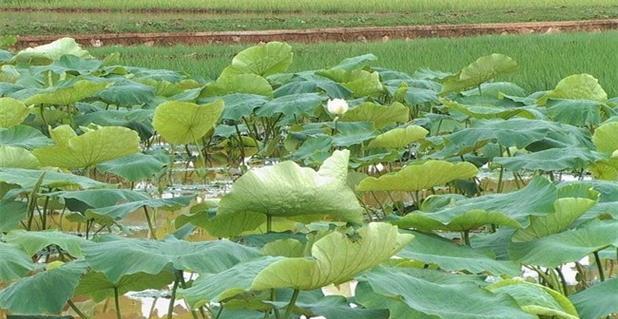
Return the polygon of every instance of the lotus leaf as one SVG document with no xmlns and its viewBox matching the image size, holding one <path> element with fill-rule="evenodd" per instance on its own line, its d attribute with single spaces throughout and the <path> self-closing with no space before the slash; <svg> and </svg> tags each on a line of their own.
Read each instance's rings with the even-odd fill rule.
<svg viewBox="0 0 618 319">
<path fill-rule="evenodd" d="M 30 271 L 34 270 L 34 265 L 30 256 L 29 256 L 21 250 L 14 246 L 0 242 L 0 254 L 4 257 L 0 259 L 0 281 L 6 282 L 23 277 Z"/>
<path fill-rule="evenodd" d="M 102 90 L 107 87 L 108 83 L 104 82 L 95 82 L 88 80 L 72 80 L 64 82 L 57 86 L 42 90 L 27 98 L 24 103 L 28 105 L 48 104 L 59 105 L 71 105 L 84 99 L 95 95 Z"/>
<path fill-rule="evenodd" d="M 121 127 L 103 127 L 90 131 L 78 136 L 67 126 L 61 126 L 51 132 L 57 144 L 49 147 L 35 149 L 33 153 L 38 158 L 42 165 L 59 167 L 72 169 L 75 168 L 88 168 L 100 163 L 119 158 L 135 153 L 139 152 L 139 138 L 136 132 L 127 128 Z"/>
<path fill-rule="evenodd" d="M 536 317 L 521 310 L 515 300 L 504 294 L 494 294 L 470 282 L 433 282 L 412 272 L 392 267 L 380 267 L 362 276 L 361 281 L 368 283 L 372 290 L 386 298 L 397 298 L 414 311 L 422 313 L 426 317 L 470 319 L 485 318 L 489 319 L 512 318 L 527 318 L 531 319 Z"/>
<path fill-rule="evenodd" d="M 349 151 L 335 151 L 332 156 L 326 160 L 317 172 L 309 168 L 303 168 L 290 161 L 283 162 L 270 167 L 259 168 L 246 173 L 235 182 L 230 192 L 223 197 L 216 217 L 213 221 L 213 226 L 208 229 L 213 235 L 224 236 L 237 234 L 254 229 L 266 222 L 268 216 L 275 217 L 320 219 L 324 216 L 330 216 L 336 219 L 357 223 L 361 223 L 363 210 L 354 193 L 346 184 Z"/>
<path fill-rule="evenodd" d="M 407 146 L 412 143 L 424 138 L 429 132 L 421 126 L 413 125 L 405 127 L 393 129 L 379 135 L 373 140 L 368 144 L 368 148 L 383 148 L 396 149 L 403 148 Z"/>
<path fill-rule="evenodd" d="M 39 160 L 29 151 L 23 148 L 10 146 L 0 146 L 0 167 L 13 168 L 21 168 L 32 169 L 36 168 L 40 166 Z"/>
<path fill-rule="evenodd" d="M 565 230 L 598 202 L 588 198 L 559 198 L 554 203 L 554 212 L 548 215 L 542 216 L 531 216 L 530 220 L 530 224 L 527 228 L 517 230 L 513 236 L 513 241 L 527 241 L 541 238 L 545 236 L 561 232 Z"/>
<path fill-rule="evenodd" d="M 183 144 L 194 143 L 200 139 L 210 131 L 216 124 L 224 108 L 223 101 L 219 100 L 210 104 L 201 105 L 185 102 L 173 102 L 175 101 L 166 102 L 158 106 L 155 112 L 153 120 L 153 126 L 168 142 L 176 144 Z"/>
<path fill-rule="evenodd" d="M 397 172 L 384 175 L 380 177 L 366 177 L 357 187 L 357 191 L 417 191 L 445 184 L 458 179 L 465 179 L 475 177 L 479 170 L 473 165 L 466 162 L 456 163 L 452 163 L 444 161 L 429 160 L 421 163 L 414 163 L 403 168 Z"/>
<path fill-rule="evenodd" d="M 372 122 L 377 129 L 381 129 L 389 125 L 397 123 L 403 123 L 409 121 L 409 109 L 404 105 L 400 103 L 394 103 L 390 105 L 381 105 L 370 102 L 366 102 L 352 108 L 342 116 L 341 121 L 351 121 L 349 122 L 361 121 Z"/>
<path fill-rule="evenodd" d="M 597 81 L 599 80 L 588 74 L 575 74 L 562 79 L 548 95 L 549 98 L 564 99 L 593 100 L 594 101 L 605 102 L 608 98 L 607 94 Z"/>
<path fill-rule="evenodd" d="M 29 110 L 24 103 L 15 99 L 8 97 L 0 98 L 0 128 L 8 128 L 13 127 L 22 123 L 26 118 L 29 114 Z"/>
<path fill-rule="evenodd" d="M 28 63 L 36 65 L 51 63 L 53 61 L 58 60 L 65 55 L 71 55 L 83 58 L 87 58 L 91 57 L 88 51 L 82 49 L 74 39 L 65 37 L 44 45 L 25 49 L 17 53 L 11 60 L 11 62 L 22 63 Z"/>
<path fill-rule="evenodd" d="M 615 137 L 618 136 L 618 122 L 609 122 L 598 127 L 594 132 L 592 137 L 592 141 L 596 147 L 598 151 L 610 154 L 618 149 L 618 139 Z"/>
<path fill-rule="evenodd" d="M 15 282 L 10 286 L 0 291 L 0 308 L 9 310 L 12 314 L 29 315 L 58 314 L 63 310 L 65 304 L 72 296 L 82 274 L 86 270 L 86 265 L 79 261 L 65 264 L 57 268 L 40 272 L 32 276 L 23 278 Z"/>
<path fill-rule="evenodd" d="M 463 68 L 456 74 L 448 76 L 442 80 L 443 87 L 441 93 L 457 92 L 469 88 L 477 86 L 502 74 L 510 73 L 516 70 L 518 66 L 517 62 L 505 55 L 495 53 L 490 55 L 481 57 L 469 65 Z"/>
<path fill-rule="evenodd" d="M 200 273 L 216 273 L 221 272 L 241 262 L 260 256 L 259 251 L 228 241 L 218 241 L 195 243 L 170 238 L 163 241 L 158 241 L 134 239 L 120 239 L 103 242 L 85 247 L 84 252 L 86 262 L 95 270 L 103 273 L 108 280 L 115 284 L 119 283 L 124 276 L 142 273 L 154 275 L 161 273 L 169 266 L 182 270 L 188 270 Z"/>
<path fill-rule="evenodd" d="M 509 253 L 512 258 L 524 264 L 536 265 L 546 267 L 555 267 L 565 263 L 579 260 L 587 255 L 610 246 L 618 246 L 618 221 L 612 220 L 603 222 L 597 221 L 579 228 L 569 230 L 530 241 L 511 243 L 509 249 Z"/>
<path fill-rule="evenodd" d="M 603 282 L 599 283 L 589 288 L 572 295 L 570 298 L 575 305 L 582 319 L 595 319 L 604 317 L 613 313 L 618 313 L 618 304 L 615 299 L 618 288 L 618 278 L 613 278 Z"/>
<path fill-rule="evenodd" d="M 401 251 L 398 256 L 437 265 L 441 268 L 448 271 L 458 271 L 465 270 L 474 273 L 480 273 L 487 272 L 495 274 L 504 274 L 514 276 L 519 275 L 520 271 L 518 265 L 510 261 L 497 261 L 490 253 L 477 249 L 471 248 L 467 246 L 461 246 L 439 236 L 426 234 L 418 232 L 411 232 L 414 236 L 414 240 Z"/>
<path fill-rule="evenodd" d="M 558 292 L 544 286 L 517 279 L 502 280 L 485 288 L 495 293 L 504 293 L 514 298 L 523 310 L 531 314 L 542 316 L 548 316 L 565 319 L 578 319 L 579 317 L 575 307 L 568 298 Z"/>
<path fill-rule="evenodd" d="M 293 58 L 292 48 L 288 44 L 279 42 L 269 42 L 269 43 L 257 45 L 244 50 L 237 54 L 232 61 L 232 66 L 237 69 L 245 73 L 252 73 L 262 76 L 266 76 L 277 73 L 284 72 L 292 62 Z"/>
<path fill-rule="evenodd" d="M 8 233 L 5 238 L 8 243 L 19 247 L 28 255 L 33 256 L 45 248 L 51 245 L 57 246 L 76 258 L 82 256 L 82 248 L 89 243 L 79 236 L 69 234 L 58 231 L 33 231 L 15 230 Z"/>
</svg>

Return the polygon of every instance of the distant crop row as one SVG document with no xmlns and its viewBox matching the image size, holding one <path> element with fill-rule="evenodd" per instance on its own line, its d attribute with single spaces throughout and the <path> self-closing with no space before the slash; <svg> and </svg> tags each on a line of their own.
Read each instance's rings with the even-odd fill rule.
<svg viewBox="0 0 618 319">
<path fill-rule="evenodd" d="M 361 1 L 347 0 L 334 1 L 328 0 L 299 1 L 293 0 L 211 0 L 207 1 L 193 0 L 136 0 L 132 1 L 110 0 L 91 1 L 87 0 L 5 0 L 0 3 L 0 7 L 70 8 L 146 9 L 205 9 L 227 11 L 262 11 L 347 12 L 409 12 L 423 10 L 480 10 L 502 8 L 518 8 L 523 7 L 550 10 L 563 6 L 586 8 L 594 6 L 614 6 L 617 2 L 610 0 L 543 0 L 539 1 L 517 0 L 473 0 L 469 1 L 447 0 L 365 0 Z"/>
</svg>

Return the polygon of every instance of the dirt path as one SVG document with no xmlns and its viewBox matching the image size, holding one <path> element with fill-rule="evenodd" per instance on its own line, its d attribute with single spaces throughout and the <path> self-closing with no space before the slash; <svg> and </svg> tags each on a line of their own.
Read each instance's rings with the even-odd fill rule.
<svg viewBox="0 0 618 319">
<path fill-rule="evenodd" d="M 124 45 L 134 45 L 138 44 L 153 45 L 228 43 L 253 43 L 273 41 L 302 42 L 312 42 L 339 41 L 344 42 L 401 39 L 408 39 L 434 37 L 457 37 L 492 34 L 518 34 L 541 33 L 574 32 L 578 31 L 593 32 L 618 29 L 618 19 L 606 20 L 542 22 L 506 23 L 473 24 L 457 25 L 429 25 L 386 27 L 330 28 L 295 30 L 238 31 L 218 32 L 159 33 L 81 34 L 30 36 L 18 37 L 17 47 L 34 46 L 50 42 L 60 37 L 69 36 L 86 46 L 96 46 L 117 44 Z"/>
</svg>

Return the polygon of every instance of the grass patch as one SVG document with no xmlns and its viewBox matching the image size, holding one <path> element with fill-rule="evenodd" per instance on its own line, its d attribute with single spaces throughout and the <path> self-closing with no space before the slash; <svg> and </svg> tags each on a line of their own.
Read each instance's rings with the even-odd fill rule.
<svg viewBox="0 0 618 319">
<path fill-rule="evenodd" d="M 236 12 L 253 11 L 289 12 L 294 11 L 305 12 L 412 12 L 426 10 L 472 10 L 530 8 L 545 9 L 552 9 L 563 6 L 581 8 L 599 6 L 612 6 L 616 4 L 614 0 L 540 0 L 536 1 L 524 0 L 384 0 L 365 0 L 361 1 L 351 0 L 313 0 L 309 1 L 287 0 L 211 0 L 207 1 L 199 0 L 135 0 L 131 1 L 121 0 L 100 0 L 96 1 L 86 0 L 4 0 L 0 3 L 0 7 L 64 8 L 88 8 L 124 10 L 129 9 L 204 9 L 223 11 L 232 11 Z"/>
<path fill-rule="evenodd" d="M 392 41 L 385 43 L 345 43 L 293 44 L 295 55 L 291 71 L 324 68 L 335 64 L 344 58 L 373 52 L 379 59 L 376 65 L 411 73 L 425 66 L 434 70 L 455 71 L 471 62 L 480 56 L 492 53 L 504 53 L 516 59 L 521 67 L 516 73 L 499 79 L 514 82 L 530 90 L 541 90 L 553 88 L 559 80 L 571 74 L 580 73 L 589 73 L 600 79 L 601 84 L 611 96 L 618 96 L 618 60 L 615 55 L 618 50 L 618 32 L 605 32 L 601 33 L 577 33 L 571 34 L 487 36 L 468 38 L 446 39 L 422 39 L 411 41 Z M 214 78 L 223 68 L 229 64 L 233 56 L 247 46 L 243 45 L 208 45 L 200 46 L 148 47 L 144 46 L 128 47 L 105 47 L 91 50 L 96 56 L 101 57 L 116 51 L 121 53 L 121 64 L 134 65 L 155 68 L 167 68 L 185 72 L 197 77 Z"/>
<path fill-rule="evenodd" d="M 420 11 L 408 13 L 335 13 L 328 14 L 310 13 L 299 14 L 295 13 L 261 13 L 229 13 L 225 14 L 195 13 L 184 13 L 102 12 L 98 13 L 86 12 L 79 13 L 61 12 L 0 12 L 0 23 L 3 27 L 2 33 L 7 34 L 32 35 L 55 34 L 98 33 L 151 32 L 182 32 L 279 29 L 293 29 L 337 27 L 385 26 L 431 24 L 450 24 L 539 21 L 580 20 L 618 17 L 618 5 L 610 7 L 562 7 L 551 10 L 540 10 L 533 8 L 434 11 Z"/>
</svg>

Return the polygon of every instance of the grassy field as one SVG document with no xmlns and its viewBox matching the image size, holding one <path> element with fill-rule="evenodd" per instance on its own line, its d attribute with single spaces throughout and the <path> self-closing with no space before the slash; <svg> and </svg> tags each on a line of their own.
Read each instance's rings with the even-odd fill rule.
<svg viewBox="0 0 618 319">
<path fill-rule="evenodd" d="M 384 26 L 430 24 L 454 24 L 500 22 L 576 20 L 612 18 L 618 17 L 618 4 L 607 7 L 603 6 L 582 8 L 576 7 L 562 7 L 549 10 L 540 10 L 533 8 L 493 9 L 458 11 L 454 10 L 442 11 L 422 11 L 407 13 L 332 13 L 328 14 L 312 13 L 278 13 L 232 13 L 222 14 L 200 13 L 169 13 L 159 12 L 155 13 L 133 12 L 82 12 L 78 13 L 62 12 L 0 12 L 1 33 L 23 35 L 94 33 L 150 32 L 181 32 L 247 30 L 292 29 L 334 27 Z"/>
<path fill-rule="evenodd" d="M 411 12 L 427 10 L 475 10 L 498 9 L 533 8 L 550 10 L 555 8 L 564 6 L 568 7 L 585 8 L 597 6 L 612 6 L 616 4 L 615 0 L 508 0 L 364 0 L 360 1 L 352 0 L 313 0 L 309 1 L 289 0 L 175 0 L 135 0 L 129 1 L 121 0 L 4 0 L 0 2 L 0 7 L 66 8 L 102 8 L 123 10 L 124 9 L 202 9 L 226 11 L 253 11 L 290 12 L 294 11 L 303 12 Z"/>
<path fill-rule="evenodd" d="M 567 34 L 512 36 L 487 36 L 471 38 L 445 39 L 423 39 L 411 41 L 392 41 L 385 43 L 349 43 L 293 44 L 295 56 L 291 70 L 318 69 L 338 63 L 341 59 L 366 53 L 374 53 L 379 59 L 376 65 L 408 72 L 412 72 L 423 67 L 446 71 L 455 71 L 471 62 L 480 56 L 496 52 L 506 54 L 516 59 L 520 65 L 520 69 L 515 73 L 501 79 L 515 82 L 530 90 L 541 90 L 551 88 L 563 77 L 576 73 L 589 73 L 597 77 L 611 96 L 618 96 L 618 60 L 615 55 L 618 50 L 618 32 L 605 32 L 603 33 Z M 209 45 L 203 46 L 147 47 L 143 46 L 131 47 L 105 47 L 91 50 L 97 56 L 102 57 L 113 52 L 119 52 L 123 64 L 160 68 L 169 68 L 185 72 L 198 77 L 213 78 L 228 64 L 233 56 L 245 47 L 241 45 Z"/>
</svg>

